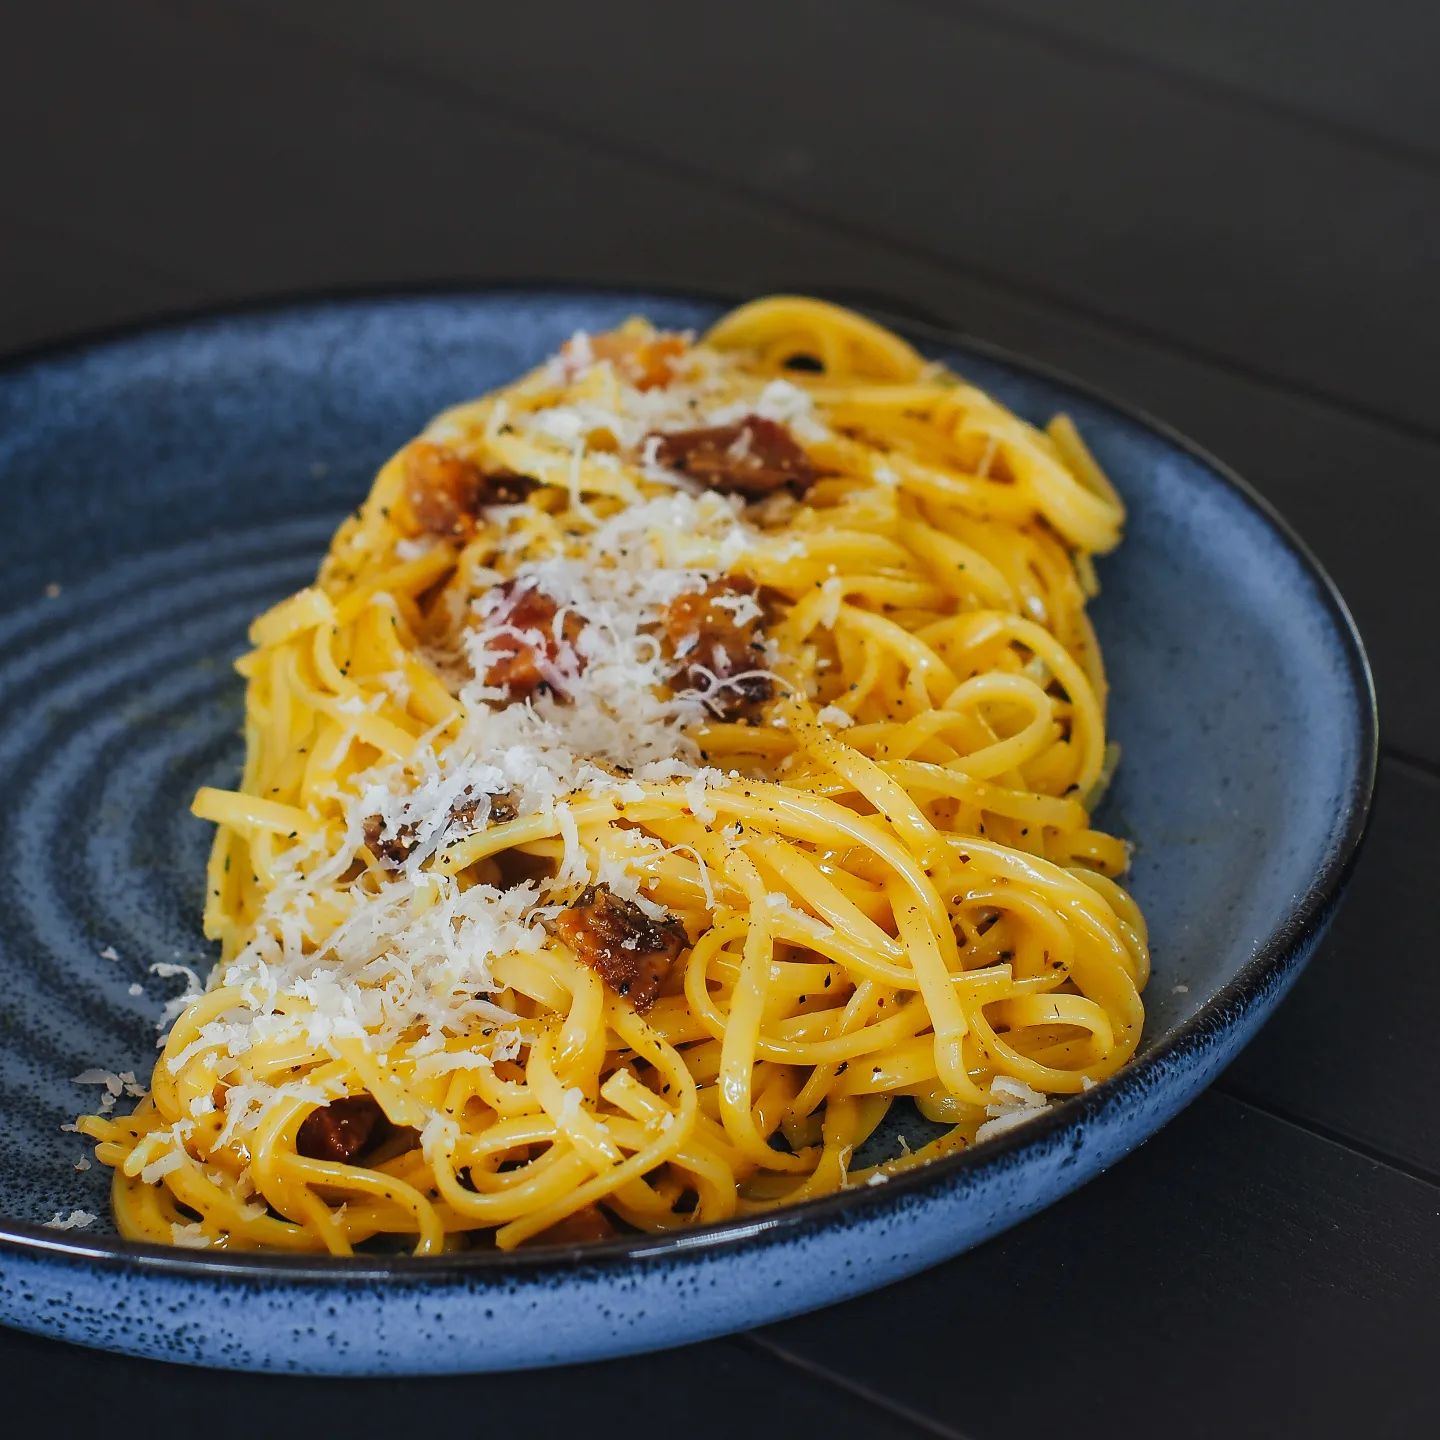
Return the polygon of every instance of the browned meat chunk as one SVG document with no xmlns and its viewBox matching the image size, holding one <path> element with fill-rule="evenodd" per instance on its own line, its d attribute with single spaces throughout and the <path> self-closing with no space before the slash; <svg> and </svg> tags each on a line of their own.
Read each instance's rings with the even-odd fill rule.
<svg viewBox="0 0 1440 1440">
<path fill-rule="evenodd" d="M 490 797 L 489 822 L 493 824 L 503 824 L 516 819 L 519 812 L 515 796 L 510 791 Z"/>
<path fill-rule="evenodd" d="M 566 612 L 557 638 L 555 621 L 560 609 L 556 601 L 538 588 L 511 580 L 500 586 L 504 598 L 492 616 L 492 622 L 507 627 L 507 632 L 495 638 L 488 647 L 496 656 L 486 671 L 485 684 L 506 690 L 511 699 L 524 698 L 547 686 L 556 690 L 556 671 L 563 647 L 571 669 L 582 670 L 585 662 L 574 647 L 585 624 L 574 612 Z"/>
<path fill-rule="evenodd" d="M 756 590 L 755 582 L 745 577 L 723 577 L 711 582 L 703 592 L 680 595 L 668 605 L 664 619 L 665 653 L 677 663 L 676 683 L 705 692 L 708 705 L 724 719 L 736 719 L 752 713 L 773 696 L 773 682 L 768 675 L 752 673 L 764 667 L 765 658 L 759 613 L 740 620 L 736 612 Z"/>
<path fill-rule="evenodd" d="M 750 500 L 760 499 L 784 487 L 801 497 L 818 476 L 805 451 L 794 441 L 785 426 L 753 414 L 734 424 L 674 432 L 656 432 L 655 459 L 662 465 L 681 472 L 723 494 L 738 494 Z"/>
<path fill-rule="evenodd" d="M 534 1244 L 570 1244 L 587 1243 L 616 1236 L 620 1232 L 607 1215 L 597 1205 L 585 1207 L 534 1236 L 529 1243 Z"/>
<path fill-rule="evenodd" d="M 349 1164 L 361 1155 L 368 1147 L 384 1138 L 390 1127 L 378 1103 L 367 1094 L 339 1098 L 312 1111 L 300 1125 L 296 1143 L 298 1153 L 308 1158 Z"/>
<path fill-rule="evenodd" d="M 485 505 L 520 503 L 539 485 L 534 479 L 506 470 L 486 471 L 443 446 L 418 440 L 410 445 L 405 460 L 405 499 L 420 532 L 449 537 L 467 538 L 474 532 L 476 516 Z"/>
<path fill-rule="evenodd" d="M 653 1005 L 670 968 L 689 942 L 681 922 L 673 916 L 654 921 L 639 905 L 615 895 L 606 885 L 590 886 L 573 905 L 560 913 L 552 924 L 555 931 L 582 962 L 595 970 L 610 989 L 626 999 L 642 1014 Z"/>
<path fill-rule="evenodd" d="M 401 824 L 389 838 L 382 838 L 384 823 L 378 814 L 365 818 L 363 832 L 365 844 L 380 862 L 388 868 L 397 869 L 404 864 L 415 847 L 418 831 L 413 823 Z M 476 829 L 483 809 L 489 822 L 499 824 L 515 818 L 517 813 L 514 797 L 508 792 L 495 796 L 475 796 L 452 805 L 445 829 L 467 832 Z"/>
<path fill-rule="evenodd" d="M 483 471 L 481 488 L 477 500 L 479 506 L 520 504 L 541 487 L 541 482 L 532 477 L 506 469 Z"/>
</svg>

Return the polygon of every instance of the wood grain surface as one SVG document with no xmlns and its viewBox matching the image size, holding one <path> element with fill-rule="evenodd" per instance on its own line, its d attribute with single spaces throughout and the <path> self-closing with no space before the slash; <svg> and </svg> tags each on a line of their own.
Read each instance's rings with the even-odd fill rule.
<svg viewBox="0 0 1440 1440">
<path fill-rule="evenodd" d="M 162 312 L 308 289 L 523 277 L 692 285 L 738 293 L 805 287 L 978 334 L 1066 368 L 1178 425 L 1244 473 L 1292 521 L 1336 577 L 1356 614 L 1378 672 L 1386 753 L 1372 836 L 1333 934 L 1276 1018 L 1215 1089 L 1140 1152 L 1082 1191 L 978 1251 L 881 1293 L 748 1336 L 651 1357 L 534 1376 L 344 1384 L 208 1374 L 119 1359 L 0 1331 L 0 1379 L 19 1410 L 63 1399 L 76 1430 L 136 1421 L 163 1435 L 167 1414 L 208 1436 L 483 1432 L 542 1403 L 555 1434 L 957 1436 L 1420 1436 L 1440 1431 L 1440 1385 L 1430 1353 L 1440 1329 L 1440 1125 L 1434 1105 L 1440 985 L 1433 926 L 1440 806 L 1440 565 L 1440 424 L 1433 398 L 1440 363 L 1440 10 L 1422 0 L 1088 0 L 861 0 L 549 6 L 265 0 L 245 5 L 68 0 L 6 12 L 0 36 L 0 350 L 11 351 Z"/>
</svg>

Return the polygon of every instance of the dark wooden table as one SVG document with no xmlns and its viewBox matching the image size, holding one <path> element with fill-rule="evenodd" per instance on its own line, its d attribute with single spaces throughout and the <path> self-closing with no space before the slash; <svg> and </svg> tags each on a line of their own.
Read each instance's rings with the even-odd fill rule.
<svg viewBox="0 0 1440 1440">
<path fill-rule="evenodd" d="M 8 1415 L 43 1402 L 75 1434 L 89 1421 L 165 1434 L 180 1415 L 203 1436 L 515 1431 L 563 1434 L 986 1436 L 1414 1436 L 1440 1433 L 1440 1123 L 1434 1098 L 1440 965 L 1435 926 L 1440 850 L 1440 103 L 1440 10 L 1429 0 L 1033 0 L 425 5 L 363 0 L 279 0 L 232 6 L 72 0 L 10 12 L 0 38 L 0 347 L 7 349 L 161 311 L 269 293 L 445 278 L 592 277 L 756 292 L 803 286 L 934 318 L 1053 361 L 1153 410 L 1237 465 L 1296 524 L 1340 582 L 1365 634 L 1378 675 L 1386 745 L 1369 846 L 1336 929 L 1280 1015 L 1220 1083 L 1143 1150 L 1076 1195 L 965 1258 L 839 1309 L 681 1352 L 533 1376 L 343 1384 L 186 1372 L 0 1333 L 0 1387 Z"/>
</svg>

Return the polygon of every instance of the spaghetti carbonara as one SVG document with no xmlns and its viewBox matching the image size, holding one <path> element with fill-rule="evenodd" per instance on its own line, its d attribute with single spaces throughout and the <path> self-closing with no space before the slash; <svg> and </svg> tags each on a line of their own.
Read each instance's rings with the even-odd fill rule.
<svg viewBox="0 0 1440 1440">
<path fill-rule="evenodd" d="M 216 824 L 204 928 L 222 952 L 208 987 L 180 1001 L 149 1087 L 131 1115 L 86 1116 L 124 1236 L 193 1246 L 347 1253 L 369 1241 L 424 1253 L 706 1225 L 869 1182 L 972 1144 L 1117 1071 L 1138 1044 L 1148 963 L 1142 917 L 1121 885 L 1127 848 L 1088 821 L 1111 764 L 1101 658 L 1084 606 L 1096 588 L 1091 558 L 1119 541 L 1123 505 L 1065 417 L 1040 431 L 867 319 L 812 299 L 768 298 L 732 312 L 699 341 L 633 320 L 610 334 L 575 336 L 547 363 L 507 388 L 444 413 L 381 469 L 367 500 L 337 533 L 315 583 L 258 617 L 245 657 L 247 762 L 237 791 L 201 790 L 193 809 Z M 876 1165 L 855 1156 L 897 1101 L 946 1126 L 937 1140 Z"/>
</svg>

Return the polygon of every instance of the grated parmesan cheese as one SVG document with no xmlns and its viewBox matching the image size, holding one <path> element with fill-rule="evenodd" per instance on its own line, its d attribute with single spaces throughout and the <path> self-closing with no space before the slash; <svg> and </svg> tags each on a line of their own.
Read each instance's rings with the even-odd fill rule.
<svg viewBox="0 0 1440 1440">
<path fill-rule="evenodd" d="M 182 1167 L 187 1157 L 182 1149 L 175 1148 L 170 1150 L 157 1159 L 141 1167 L 139 1173 L 142 1183 L 149 1185 L 157 1182 L 166 1175 Z"/>
<path fill-rule="evenodd" d="M 459 1137 L 459 1126 L 454 1120 L 438 1112 L 434 1112 L 420 1133 L 420 1145 L 423 1156 L 428 1161 L 433 1161 L 436 1151 L 453 1147 Z"/>
<path fill-rule="evenodd" d="M 1008 1076 L 1001 1075 L 994 1078 L 991 1085 L 991 1099 L 986 1108 L 988 1119 L 979 1126 L 976 1135 L 977 1141 L 1001 1134 L 1031 1119 L 1048 1108 L 1049 1102 L 1046 1096 L 1019 1080 Z"/>
<path fill-rule="evenodd" d="M 73 1209 L 67 1214 L 56 1213 L 50 1220 L 44 1222 L 46 1227 L 57 1230 L 67 1230 L 77 1228 L 84 1228 L 93 1224 L 97 1217 L 92 1213 L 82 1209 Z"/>
</svg>

